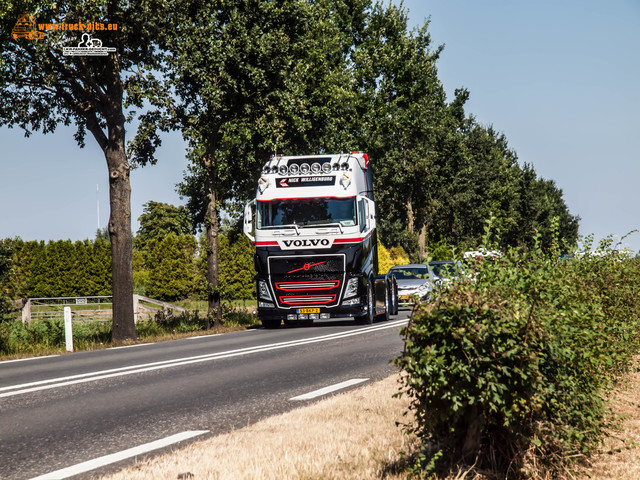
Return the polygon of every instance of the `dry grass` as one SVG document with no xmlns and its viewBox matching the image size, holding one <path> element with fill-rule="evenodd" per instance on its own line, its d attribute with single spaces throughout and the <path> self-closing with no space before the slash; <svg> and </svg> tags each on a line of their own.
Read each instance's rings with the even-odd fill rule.
<svg viewBox="0 0 640 480">
<path fill-rule="evenodd" d="M 405 475 L 390 472 L 404 451 L 410 451 L 414 446 L 396 422 L 403 422 L 408 400 L 392 398 L 398 389 L 398 377 L 394 376 L 365 387 L 334 396 L 324 401 L 300 408 L 286 414 L 275 416 L 237 431 L 194 443 L 169 454 L 144 461 L 106 478 L 110 480 L 155 479 L 213 479 L 217 480 L 256 479 L 302 479 L 306 480 L 347 479 L 384 479 L 394 480 L 407 479 Z"/>
<path fill-rule="evenodd" d="M 398 391 L 398 375 L 384 380 L 281 415 L 275 416 L 240 430 L 191 444 L 166 455 L 139 462 L 133 466 L 103 479 L 112 480 L 158 479 L 177 480 L 233 480 L 240 479 L 263 480 L 336 480 L 341 479 L 368 480 L 372 479 L 407 480 L 408 474 L 395 471 L 400 464 L 402 452 L 415 452 L 416 442 L 408 438 L 396 423 L 406 421 L 402 414 L 407 410 L 408 398 L 396 399 L 391 396 Z M 606 441 L 601 453 L 592 457 L 588 465 L 577 472 L 567 473 L 565 480 L 640 480 L 640 373 L 633 373 L 612 395 L 612 406 L 623 418 L 620 431 Z M 449 480 L 487 479 L 481 473 L 461 470 L 448 476 Z"/>
<path fill-rule="evenodd" d="M 606 440 L 601 452 L 590 459 L 588 467 L 582 469 L 575 478 L 595 480 L 640 480 L 640 372 L 634 372 L 627 377 L 625 382 L 612 392 L 610 401 L 614 411 L 622 417 L 621 427 L 620 431 L 612 432 L 612 436 Z"/>
</svg>

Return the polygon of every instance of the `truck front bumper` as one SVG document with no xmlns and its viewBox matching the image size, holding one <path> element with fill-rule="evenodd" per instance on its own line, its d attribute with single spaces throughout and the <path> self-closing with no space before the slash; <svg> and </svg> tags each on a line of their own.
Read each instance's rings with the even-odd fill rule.
<svg viewBox="0 0 640 480">
<path fill-rule="evenodd" d="M 291 309 L 285 309 L 258 307 L 257 312 L 259 320 L 282 320 L 288 323 L 291 322 L 321 320 L 349 317 L 361 317 L 367 313 L 367 304 L 364 302 L 346 306 L 341 305 L 336 307 L 329 308 L 325 307 L 303 307 Z"/>
</svg>

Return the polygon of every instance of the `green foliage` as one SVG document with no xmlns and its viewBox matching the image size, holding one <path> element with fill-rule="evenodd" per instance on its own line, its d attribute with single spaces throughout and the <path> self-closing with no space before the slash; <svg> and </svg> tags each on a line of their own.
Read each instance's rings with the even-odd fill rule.
<svg viewBox="0 0 640 480">
<path fill-rule="evenodd" d="M 0 291 L 6 292 L 6 299 L 70 296 L 84 296 L 111 295 L 110 245 L 99 237 L 94 241 L 54 241 L 46 242 L 14 240 L 8 239 L 0 242 L 0 268 L 4 272 L 0 277 Z M 195 298 L 206 296 L 206 247 L 203 241 L 199 246 L 193 236 L 169 234 L 160 240 L 151 240 L 144 251 L 134 251 L 133 258 L 134 292 L 162 300 L 174 301 L 190 297 Z M 220 290 L 223 300 L 255 299 L 254 246 L 242 235 L 230 232 L 230 237 L 220 236 Z"/>
<path fill-rule="evenodd" d="M 134 249 L 132 257 L 133 272 L 134 294 L 148 296 L 146 293 L 149 281 L 149 270 L 147 269 L 143 252 Z"/>
<path fill-rule="evenodd" d="M 146 294 L 153 298 L 169 301 L 186 298 L 193 291 L 196 273 L 195 256 L 197 244 L 195 238 L 191 235 L 185 235 L 177 236 L 171 233 L 161 240 L 151 239 L 147 244 L 147 266 L 149 273 L 148 283 L 146 287 Z"/>
<path fill-rule="evenodd" d="M 387 249 L 378 238 L 378 270 L 379 274 L 386 274 L 391 267 L 395 265 L 409 264 L 409 257 L 401 246 L 392 247 L 391 249 Z"/>
<path fill-rule="evenodd" d="M 39 355 L 65 350 L 64 324 L 63 320 L 45 320 L 35 321 L 30 324 L 19 321 L 12 321 L 0 322 L 0 355 L 30 354 Z M 196 309 L 183 315 L 173 316 L 166 316 L 159 314 L 156 319 L 138 322 L 136 326 L 137 332 L 141 339 L 168 336 L 179 334 L 203 332 L 207 331 L 207 321 L 206 316 L 201 316 Z M 111 323 L 106 322 L 73 323 L 74 350 L 80 351 L 111 346 Z M 244 308 L 223 304 L 223 317 L 228 328 L 248 328 L 258 324 L 256 317 Z"/>
<path fill-rule="evenodd" d="M 11 273 L 12 263 L 12 249 L 10 243 L 7 241 L 0 241 L 0 322 L 2 319 L 3 315 L 9 311 L 9 300 L 8 289 L 6 285 Z"/>
<path fill-rule="evenodd" d="M 101 239 L 105 241 L 106 242 L 110 242 L 110 236 L 107 228 L 103 228 L 98 228 L 96 232 L 96 239 Z"/>
<path fill-rule="evenodd" d="M 19 239 L 3 241 L 13 250 L 12 261 L 13 269 L 4 281 L 0 280 L 0 284 L 12 299 L 47 297 L 111 295 L 111 252 L 109 244 L 100 238 L 93 241 L 50 241 L 46 243 L 41 241 L 33 241 L 25 242 Z"/>
<path fill-rule="evenodd" d="M 467 463 L 512 478 L 533 476 L 526 466 L 535 464 L 555 473 L 573 460 L 591 453 L 605 435 L 608 419 L 605 394 L 614 381 L 630 367 L 632 358 L 640 346 L 640 307 L 633 297 L 640 286 L 640 261 L 612 254 L 565 261 L 558 259 L 559 246 L 553 243 L 551 256 L 540 247 L 538 238 L 538 247 L 529 250 L 508 248 L 501 258 L 476 264 L 472 275 L 438 292 L 432 302 L 417 307 L 405 332 L 405 352 L 395 362 L 405 371 L 404 390 L 411 398 L 416 421 L 408 428 L 420 437 L 425 448 L 422 466 L 433 472 L 456 463 Z"/>
<path fill-rule="evenodd" d="M 225 300 L 231 300 L 235 299 L 244 300 L 254 299 L 256 294 L 255 289 L 255 273 L 254 257 L 255 249 L 251 242 L 243 235 L 239 234 L 229 238 L 222 236 L 220 238 L 220 288 L 221 298 Z"/>
<path fill-rule="evenodd" d="M 0 323 L 0 355 L 26 354 L 44 354 L 65 349 L 64 320 L 45 320 L 35 322 L 31 324 L 14 321 Z M 81 350 L 91 349 L 100 344 L 107 344 L 111 336 L 111 325 L 106 322 L 91 322 L 89 323 L 74 323 L 73 330 L 74 350 Z"/>
<path fill-rule="evenodd" d="M 143 205 L 143 213 L 139 218 L 140 226 L 134 241 L 134 247 L 138 250 L 145 250 L 150 240 L 155 239 L 160 241 L 171 233 L 179 236 L 193 234 L 193 228 L 191 222 L 191 218 L 187 209 L 183 206 L 176 207 L 169 204 L 153 201 L 149 201 Z"/>
<path fill-rule="evenodd" d="M 430 259 L 435 260 L 454 260 L 454 250 L 452 246 L 445 240 L 441 240 L 437 242 L 430 242 L 428 249 Z"/>
</svg>

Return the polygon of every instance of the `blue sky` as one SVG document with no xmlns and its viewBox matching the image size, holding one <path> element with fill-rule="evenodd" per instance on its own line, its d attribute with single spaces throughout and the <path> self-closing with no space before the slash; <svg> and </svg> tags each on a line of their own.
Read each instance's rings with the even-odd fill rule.
<svg viewBox="0 0 640 480">
<path fill-rule="evenodd" d="M 521 161 L 532 164 L 540 176 L 557 182 L 572 213 L 581 217 L 581 235 L 595 234 L 596 240 L 611 234 L 617 239 L 639 226 L 640 187 L 640 19 L 640 0 L 575 0 L 523 2 L 510 0 L 405 0 L 412 27 L 430 18 L 429 28 L 434 46 L 446 45 L 438 63 L 439 76 L 450 98 L 457 87 L 466 87 L 471 93 L 465 111 L 476 116 L 479 122 L 504 133 Z M 99 222 L 103 228 L 108 220 L 108 191 L 106 162 L 91 136 L 87 136 L 87 147 L 81 150 L 74 142 L 72 129 L 60 128 L 53 134 L 35 133 L 26 140 L 21 129 L 0 128 L 0 238 L 19 236 L 25 240 L 73 239 L 93 238 Z M 183 203 L 174 190 L 185 169 L 184 144 L 177 133 L 164 138 L 157 164 L 131 172 L 133 231 L 137 230 L 143 203 L 152 200 L 175 204 Z M 640 251 L 640 234 L 633 234 L 624 241 L 626 246 Z"/>
</svg>

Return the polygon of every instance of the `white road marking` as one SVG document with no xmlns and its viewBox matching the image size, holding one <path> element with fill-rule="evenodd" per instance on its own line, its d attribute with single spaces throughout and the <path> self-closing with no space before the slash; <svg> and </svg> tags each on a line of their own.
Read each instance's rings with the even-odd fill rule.
<svg viewBox="0 0 640 480">
<path fill-rule="evenodd" d="M 105 350 L 115 350 L 122 349 L 133 348 L 143 346 L 152 345 L 155 343 L 139 343 L 141 344 L 136 344 L 120 346 L 116 347 L 111 347 Z"/>
<path fill-rule="evenodd" d="M 75 465 L 32 478 L 31 480 L 44 480 L 65 479 L 77 475 L 114 463 L 153 451 L 210 432 L 207 430 L 199 431 L 187 431 L 145 444 L 112 454 L 104 456 Z"/>
<path fill-rule="evenodd" d="M 8 363 L 26 361 L 42 359 L 46 358 L 50 358 L 59 356 L 61 355 L 56 354 L 55 355 L 39 356 L 10 360 L 0 361 L 0 366 L 5 364 Z"/>
<path fill-rule="evenodd" d="M 224 335 L 222 334 L 210 334 L 208 335 L 201 335 L 189 337 L 186 337 L 187 340 L 199 339 L 203 338 L 207 338 Z"/>
<path fill-rule="evenodd" d="M 299 396 L 293 397 L 288 400 L 292 401 L 298 401 L 309 400 L 315 398 L 361 383 L 365 382 L 369 380 L 369 378 L 365 378 L 361 379 L 353 379 L 349 380 L 336 384 L 305 394 Z"/>
<path fill-rule="evenodd" d="M 398 327 L 407 323 L 405 319 L 348 331 L 325 335 L 308 339 L 298 340 L 245 348 L 223 352 L 176 359 L 137 365 L 56 378 L 16 385 L 0 387 L 0 398 L 14 396 L 44 390 L 116 377 L 198 363 L 282 349 L 291 348 L 297 346 L 317 343 L 369 333 L 380 330 Z"/>
</svg>

